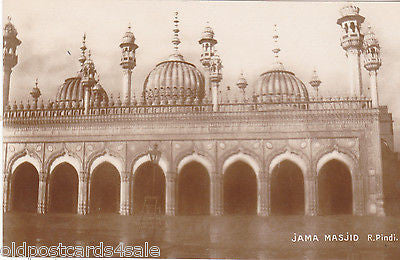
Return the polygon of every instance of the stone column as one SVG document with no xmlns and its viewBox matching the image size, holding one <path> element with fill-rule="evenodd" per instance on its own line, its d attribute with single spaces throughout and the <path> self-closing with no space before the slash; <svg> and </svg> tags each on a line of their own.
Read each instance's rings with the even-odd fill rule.
<svg viewBox="0 0 400 260">
<path fill-rule="evenodd" d="M 85 115 L 89 114 L 90 104 L 90 95 L 91 97 L 90 89 L 88 85 L 89 84 L 84 84 L 84 113 Z"/>
<path fill-rule="evenodd" d="M 88 212 L 88 188 L 89 174 L 85 171 L 81 171 L 79 176 L 78 205 L 78 214 L 82 215 L 86 215 Z"/>
<path fill-rule="evenodd" d="M 363 93 L 362 84 L 361 72 L 360 57 L 360 50 L 352 48 L 351 48 L 347 50 L 347 51 L 349 67 L 351 83 L 351 96 L 354 97 L 361 97 Z"/>
<path fill-rule="evenodd" d="M 308 174 L 305 178 L 305 189 L 304 187 L 305 195 L 305 215 L 310 216 L 316 216 L 317 214 L 317 183 L 318 179 L 316 174 L 310 173 L 312 174 Z"/>
<path fill-rule="evenodd" d="M 213 111 L 218 111 L 218 91 L 219 83 L 214 81 L 211 81 L 211 85 L 212 97 Z"/>
<path fill-rule="evenodd" d="M 377 87 L 377 71 L 375 70 L 371 70 L 373 71 L 369 71 L 370 81 L 370 88 L 372 103 L 373 108 L 379 108 L 378 90 Z"/>
<path fill-rule="evenodd" d="M 123 215 L 129 215 L 131 211 L 130 194 L 130 184 L 131 176 L 129 172 L 123 172 L 121 176 L 121 181 L 120 200 L 120 214 Z"/>
<path fill-rule="evenodd" d="M 177 197 L 177 173 L 175 172 L 167 172 L 166 175 L 166 205 L 165 209 L 166 211 L 166 215 L 170 216 L 174 216 L 176 215 Z"/>
<path fill-rule="evenodd" d="M 9 189 L 10 183 L 10 175 L 9 173 L 5 173 L 3 176 L 3 212 L 5 212 L 9 211 L 9 203 L 10 193 L 9 195 L 10 187 Z"/>
<path fill-rule="evenodd" d="M 132 70 L 130 69 L 124 69 L 123 72 L 123 95 L 124 105 L 129 105 L 131 100 L 131 80 Z"/>
<path fill-rule="evenodd" d="M 365 215 L 364 214 L 364 201 L 363 182 L 362 175 L 358 173 L 355 173 L 353 179 L 354 182 L 353 187 L 353 214 L 359 216 Z"/>
<path fill-rule="evenodd" d="M 223 176 L 222 174 L 218 174 L 215 172 L 211 174 L 211 185 L 210 194 L 211 198 L 210 199 L 210 214 L 213 216 L 219 216 L 223 215 Z"/>
<path fill-rule="evenodd" d="M 39 174 L 39 183 L 37 208 L 37 212 L 40 214 L 45 214 L 47 209 L 47 191 L 47 185 L 48 175 L 46 172 L 42 171 Z"/>
<path fill-rule="evenodd" d="M 3 72 L 3 108 L 5 108 L 9 102 L 9 95 L 10 81 L 11 73 L 12 71 L 10 67 L 6 66 L 4 66 L 3 69 L 4 69 Z"/>
<path fill-rule="evenodd" d="M 258 179 L 258 183 L 257 188 L 258 186 L 257 205 L 257 212 L 259 216 L 268 216 L 269 214 L 269 192 L 268 188 L 269 184 L 269 175 L 264 172 L 260 172 L 257 177 Z"/>
</svg>

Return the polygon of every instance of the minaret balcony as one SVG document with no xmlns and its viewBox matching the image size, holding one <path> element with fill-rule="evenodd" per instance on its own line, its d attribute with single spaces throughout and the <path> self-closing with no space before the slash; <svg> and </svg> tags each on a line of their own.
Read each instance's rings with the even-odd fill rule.
<svg viewBox="0 0 400 260">
<path fill-rule="evenodd" d="M 364 62 L 364 67 L 369 71 L 375 71 L 379 69 L 381 65 L 381 63 L 380 59 L 365 59 Z"/>
<path fill-rule="evenodd" d="M 351 49 L 349 48 L 356 49 L 362 49 L 363 39 L 363 37 L 359 35 L 355 34 L 350 34 L 352 35 L 346 35 L 342 37 L 341 41 L 341 45 L 344 50 Z"/>
</svg>

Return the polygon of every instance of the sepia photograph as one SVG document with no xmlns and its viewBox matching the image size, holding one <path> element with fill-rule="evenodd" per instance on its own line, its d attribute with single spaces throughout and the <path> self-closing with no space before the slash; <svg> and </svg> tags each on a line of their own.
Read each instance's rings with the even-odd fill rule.
<svg viewBox="0 0 400 260">
<path fill-rule="evenodd" d="M 61 258 L 216 259 L 370 259 L 395 260 L 400 258 L 400 2 L 222 1 L 47 0 L 2 0 L 3 66 L 1 154 L 2 178 L 2 233 L 0 256 L 7 258 Z"/>
</svg>

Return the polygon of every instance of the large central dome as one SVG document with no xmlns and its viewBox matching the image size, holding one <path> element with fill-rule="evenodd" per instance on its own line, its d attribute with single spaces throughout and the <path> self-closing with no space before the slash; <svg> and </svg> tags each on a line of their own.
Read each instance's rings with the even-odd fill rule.
<svg viewBox="0 0 400 260">
<path fill-rule="evenodd" d="M 297 101 L 308 101 L 309 97 L 307 89 L 304 83 L 296 77 L 294 73 L 289 71 L 285 69 L 283 65 L 279 60 L 279 55 L 278 55 L 281 50 L 278 45 L 278 38 L 279 38 L 276 25 L 274 25 L 274 33 L 273 38 L 275 47 L 272 51 L 275 57 L 275 60 L 272 66 L 272 69 L 260 75 L 257 84 L 257 90 L 256 96 L 258 96 L 260 101 L 265 102 L 274 102 Z"/>
<path fill-rule="evenodd" d="M 159 63 L 149 74 L 146 78 L 143 87 L 143 94 L 148 104 L 168 104 L 201 102 L 205 94 L 205 80 L 203 75 L 196 67 L 196 66 L 183 60 L 182 56 L 178 54 L 175 54 L 170 56 L 169 60 Z"/>
<path fill-rule="evenodd" d="M 175 11 L 174 26 L 174 35 L 171 42 L 174 44 L 174 53 L 170 55 L 168 60 L 160 63 L 149 73 L 145 80 L 143 88 L 143 96 L 147 104 L 163 105 L 170 104 L 184 104 L 201 103 L 205 94 L 205 79 L 201 72 L 197 69 L 195 65 L 185 61 L 183 57 L 178 50 L 178 45 L 180 44 L 180 40 L 178 36 L 179 31 L 178 26 L 179 21 L 177 15 L 179 14 Z"/>
<path fill-rule="evenodd" d="M 258 95 L 262 101 L 306 101 L 310 98 L 309 97 L 307 89 L 304 83 L 296 77 L 294 73 L 281 68 L 268 71 L 260 75 L 257 84 Z"/>
</svg>

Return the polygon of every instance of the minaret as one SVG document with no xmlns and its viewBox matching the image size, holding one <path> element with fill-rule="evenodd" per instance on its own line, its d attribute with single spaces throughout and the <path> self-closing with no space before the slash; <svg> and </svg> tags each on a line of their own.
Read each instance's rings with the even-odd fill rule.
<svg viewBox="0 0 400 260">
<path fill-rule="evenodd" d="M 246 102 L 245 90 L 248 85 L 247 81 L 244 76 L 242 72 L 236 84 L 238 88 L 242 90 L 242 94 L 243 102 Z"/>
<path fill-rule="evenodd" d="M 85 114 L 89 114 L 90 102 L 91 100 L 92 88 L 96 82 L 95 77 L 96 73 L 96 69 L 95 68 L 94 63 L 91 58 L 91 53 L 89 49 L 88 57 L 84 63 L 82 67 L 82 80 L 81 80 L 84 90 L 84 112 Z"/>
<path fill-rule="evenodd" d="M 3 76 L 3 108 L 5 108 L 9 102 L 9 98 L 10 80 L 12 69 L 18 62 L 18 56 L 16 52 L 17 47 L 21 44 L 21 41 L 16 37 L 18 33 L 14 26 L 11 22 L 11 17 L 8 17 L 8 23 L 4 25 L 3 38 Z"/>
<path fill-rule="evenodd" d="M 364 67 L 369 71 L 370 81 L 370 89 L 371 93 L 372 105 L 375 109 L 379 107 L 378 91 L 377 84 L 377 72 L 381 66 L 380 49 L 379 43 L 374 33 L 371 29 L 372 28 L 368 26 L 369 30 L 364 38 Z"/>
<path fill-rule="evenodd" d="M 337 20 L 337 24 L 341 26 L 342 30 L 341 45 L 346 52 L 348 60 L 350 75 L 350 95 L 353 97 L 359 97 L 363 95 L 362 80 L 361 74 L 360 55 L 362 50 L 363 36 L 360 30 L 361 25 L 364 21 L 365 18 L 359 14 L 359 8 L 353 4 L 351 4 L 344 7 L 340 10 L 341 16 L 342 17 Z"/>
<path fill-rule="evenodd" d="M 205 86 L 206 96 L 209 98 L 212 92 L 210 82 L 210 73 L 211 59 L 215 54 L 215 44 L 216 46 L 218 40 L 214 39 L 214 34 L 213 30 L 209 25 L 207 21 L 207 25 L 204 30 L 202 34 L 202 38 L 199 41 L 199 43 L 202 47 L 202 51 L 200 60 L 207 74 L 205 78 L 206 82 Z"/>
<path fill-rule="evenodd" d="M 221 82 L 222 78 L 222 68 L 223 68 L 221 59 L 220 59 L 219 55 L 215 52 L 210 61 L 210 73 L 211 91 L 212 95 L 213 111 L 218 111 L 218 91 L 219 83 Z"/>
<path fill-rule="evenodd" d="M 36 77 L 35 86 L 30 93 L 30 94 L 32 97 L 34 102 L 33 107 L 35 109 L 37 108 L 37 104 L 38 100 L 41 95 L 41 92 L 38 86 L 38 80 Z"/>
<path fill-rule="evenodd" d="M 135 52 L 138 47 L 135 43 L 135 39 L 134 35 L 131 31 L 131 27 L 129 24 L 127 32 L 124 35 L 121 44 L 119 45 L 121 49 L 122 53 L 121 58 L 121 62 L 120 64 L 123 70 L 123 91 L 122 89 L 123 96 L 123 100 L 124 105 L 129 105 L 131 100 L 131 81 L 132 71 L 136 65 L 136 61 Z"/>
<path fill-rule="evenodd" d="M 319 95 L 319 87 L 321 83 L 321 81 L 318 76 L 316 71 L 314 68 L 313 74 L 309 83 L 315 90 L 316 92 L 316 96 L 318 99 Z"/>
</svg>

